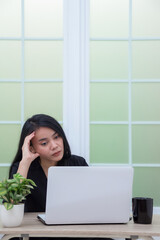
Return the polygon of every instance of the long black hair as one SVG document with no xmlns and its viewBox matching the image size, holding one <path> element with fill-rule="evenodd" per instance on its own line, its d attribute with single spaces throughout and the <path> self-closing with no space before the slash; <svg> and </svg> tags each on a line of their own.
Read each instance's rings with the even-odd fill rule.
<svg viewBox="0 0 160 240">
<path fill-rule="evenodd" d="M 36 114 L 38 115 L 34 115 L 26 121 L 22 129 L 19 143 L 17 152 L 11 165 L 9 173 L 9 176 L 12 168 L 12 167 L 15 162 L 20 162 L 22 158 L 22 148 L 25 138 L 33 132 L 41 127 L 46 127 L 51 129 L 58 133 L 61 138 L 62 136 L 64 147 L 64 153 L 63 158 L 68 158 L 71 156 L 71 152 L 70 147 L 64 132 L 61 126 L 58 122 L 57 120 L 50 116 L 43 114 Z"/>
</svg>

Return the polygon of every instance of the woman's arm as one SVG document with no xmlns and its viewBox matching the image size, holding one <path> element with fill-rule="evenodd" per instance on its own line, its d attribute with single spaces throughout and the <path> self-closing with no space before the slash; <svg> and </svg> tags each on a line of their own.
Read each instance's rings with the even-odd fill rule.
<svg viewBox="0 0 160 240">
<path fill-rule="evenodd" d="M 39 155 L 40 154 L 36 153 L 31 145 L 31 141 L 32 139 L 35 135 L 34 131 L 33 133 L 32 133 L 25 138 L 22 148 L 22 159 L 19 164 L 19 166 L 17 172 L 21 174 L 23 177 L 27 178 L 28 171 L 31 164 Z"/>
</svg>

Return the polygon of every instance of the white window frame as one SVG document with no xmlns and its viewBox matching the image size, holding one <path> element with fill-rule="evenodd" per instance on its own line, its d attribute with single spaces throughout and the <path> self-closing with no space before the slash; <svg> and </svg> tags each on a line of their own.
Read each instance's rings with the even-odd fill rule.
<svg viewBox="0 0 160 240">
<path fill-rule="evenodd" d="M 71 146 L 71 150 L 73 154 L 76 154 L 84 157 L 89 164 L 89 0 L 63 0 L 64 12 L 64 67 L 63 108 L 63 127 L 68 139 Z"/>
</svg>

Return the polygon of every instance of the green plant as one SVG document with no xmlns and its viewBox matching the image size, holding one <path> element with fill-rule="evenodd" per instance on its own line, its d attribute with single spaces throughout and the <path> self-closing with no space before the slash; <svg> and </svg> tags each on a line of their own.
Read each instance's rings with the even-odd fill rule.
<svg viewBox="0 0 160 240">
<path fill-rule="evenodd" d="M 0 199 L 2 200 L 5 207 L 8 210 L 14 207 L 12 206 L 20 203 L 27 198 L 24 198 L 29 194 L 31 193 L 31 189 L 32 189 L 37 186 L 36 185 L 31 179 L 27 179 L 18 173 L 17 173 L 13 175 L 13 179 L 5 179 L 2 181 L 0 181 Z"/>
</svg>

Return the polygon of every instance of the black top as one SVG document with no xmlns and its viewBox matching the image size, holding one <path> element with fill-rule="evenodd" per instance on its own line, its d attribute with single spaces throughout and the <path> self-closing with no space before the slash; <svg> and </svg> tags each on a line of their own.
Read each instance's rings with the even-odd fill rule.
<svg viewBox="0 0 160 240">
<path fill-rule="evenodd" d="M 27 178 L 31 179 L 36 183 L 37 187 L 30 191 L 33 193 L 31 194 L 26 197 L 25 206 L 25 212 L 45 212 L 46 198 L 47 182 L 47 178 L 39 162 L 39 158 L 38 158 L 34 160 L 31 165 L 28 172 Z M 59 161 L 57 166 L 88 166 L 84 158 L 78 156 L 72 155 L 71 156 L 71 157 L 67 159 L 63 159 L 60 161 Z M 14 177 L 13 176 L 17 171 L 19 165 L 19 161 L 12 166 L 10 178 Z"/>
</svg>

